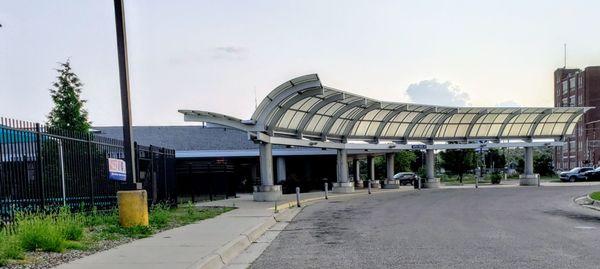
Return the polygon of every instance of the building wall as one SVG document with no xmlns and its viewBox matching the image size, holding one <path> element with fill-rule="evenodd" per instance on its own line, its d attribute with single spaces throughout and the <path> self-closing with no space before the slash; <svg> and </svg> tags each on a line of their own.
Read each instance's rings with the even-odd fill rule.
<svg viewBox="0 0 600 269">
<path fill-rule="evenodd" d="M 600 67 L 588 67 L 583 70 L 559 68 L 554 73 L 554 103 L 555 107 L 573 107 L 577 106 L 596 107 L 600 107 Z M 556 149 L 554 154 L 555 168 L 564 170 L 573 168 L 578 166 L 593 165 L 597 165 L 600 158 L 600 148 L 596 149 L 594 140 L 600 139 L 595 126 L 596 122 L 600 120 L 600 111 L 597 109 L 592 109 L 586 113 L 580 122 L 576 126 L 574 133 L 565 138 L 566 145 Z"/>
</svg>

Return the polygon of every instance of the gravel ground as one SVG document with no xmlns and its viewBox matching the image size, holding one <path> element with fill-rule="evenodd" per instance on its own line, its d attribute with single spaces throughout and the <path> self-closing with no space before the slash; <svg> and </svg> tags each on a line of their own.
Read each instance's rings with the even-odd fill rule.
<svg viewBox="0 0 600 269">
<path fill-rule="evenodd" d="M 27 259 L 19 264 L 11 264 L 0 268 L 15 269 L 42 269 L 51 268 L 64 263 L 74 260 L 102 251 L 110 249 L 115 247 L 136 240 L 132 238 L 124 238 L 117 240 L 105 240 L 97 242 L 93 248 L 86 250 L 67 250 L 62 253 L 36 252 L 26 252 Z"/>
<path fill-rule="evenodd" d="M 253 264 L 251 268 L 600 268 L 600 212 L 583 207 L 574 203 L 573 198 L 599 189 L 599 186 L 587 187 L 536 187 L 428 190 L 374 195 L 342 202 L 334 201 L 319 203 L 306 207 Z"/>
</svg>

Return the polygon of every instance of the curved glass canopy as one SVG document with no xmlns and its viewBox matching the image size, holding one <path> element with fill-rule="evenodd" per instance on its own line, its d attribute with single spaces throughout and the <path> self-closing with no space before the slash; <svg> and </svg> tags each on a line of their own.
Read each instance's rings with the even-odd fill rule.
<svg viewBox="0 0 600 269">
<path fill-rule="evenodd" d="M 588 108 L 576 107 L 542 108 L 459 107 L 449 107 L 380 101 L 342 91 L 322 85 L 318 75 L 312 74 L 293 79 L 274 89 L 261 103 L 252 116 L 251 121 L 242 121 L 213 113 L 208 114 L 221 119 L 226 118 L 230 121 L 237 121 L 236 126 L 242 123 L 246 126 L 252 126 L 252 130 L 266 133 L 271 136 L 295 137 L 313 140 L 343 142 L 351 140 L 370 141 L 390 140 L 395 141 L 459 141 L 484 140 L 552 138 L 559 140 L 572 133 L 578 120 Z M 185 110 L 181 113 L 199 115 L 206 112 Z"/>
</svg>

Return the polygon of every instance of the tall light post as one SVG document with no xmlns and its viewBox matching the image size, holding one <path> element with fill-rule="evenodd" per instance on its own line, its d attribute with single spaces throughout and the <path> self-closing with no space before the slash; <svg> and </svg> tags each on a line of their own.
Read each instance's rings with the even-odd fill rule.
<svg viewBox="0 0 600 269">
<path fill-rule="evenodd" d="M 126 165 L 127 182 L 124 187 L 127 189 L 139 189 L 136 185 L 137 181 L 136 176 L 136 165 L 134 153 L 134 145 L 132 141 L 131 111 L 130 106 L 130 92 L 127 51 L 126 29 L 125 25 L 124 8 L 123 0 L 114 0 L 116 30 L 120 85 L 122 115 L 124 152 Z"/>
<path fill-rule="evenodd" d="M 127 182 L 123 187 L 126 189 L 117 192 L 117 196 L 119 212 L 119 221 L 122 227 L 144 226 L 148 226 L 149 222 L 147 198 L 147 194 L 137 182 L 136 175 L 136 165 L 134 153 L 134 146 L 132 142 L 132 133 L 130 103 L 129 80 L 127 56 L 126 35 L 123 0 L 114 0 L 117 43 L 121 96 L 122 115 L 123 125 L 124 150 L 126 166 Z"/>
</svg>

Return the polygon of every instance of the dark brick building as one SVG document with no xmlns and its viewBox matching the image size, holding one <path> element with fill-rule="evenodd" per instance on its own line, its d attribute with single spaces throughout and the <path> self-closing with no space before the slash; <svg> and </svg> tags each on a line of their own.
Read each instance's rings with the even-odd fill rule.
<svg viewBox="0 0 600 269">
<path fill-rule="evenodd" d="M 565 138 L 566 144 L 561 148 L 556 148 L 554 159 L 556 168 L 565 170 L 580 166 L 600 165 L 600 108 L 600 70 L 600 66 L 591 66 L 584 69 L 574 69 L 560 68 L 554 71 L 554 103 L 555 107 L 577 106 L 582 107 L 595 107 L 586 113 L 578 124 L 572 136 Z"/>
</svg>

